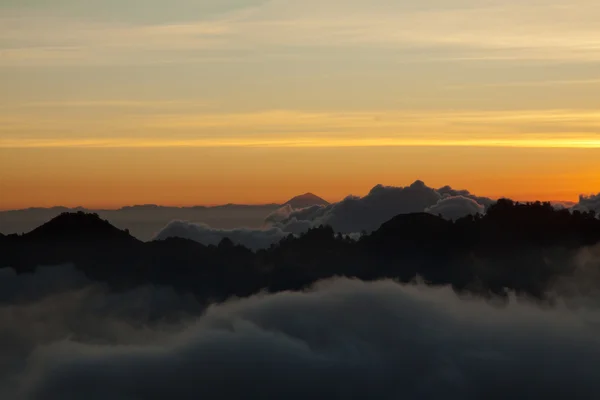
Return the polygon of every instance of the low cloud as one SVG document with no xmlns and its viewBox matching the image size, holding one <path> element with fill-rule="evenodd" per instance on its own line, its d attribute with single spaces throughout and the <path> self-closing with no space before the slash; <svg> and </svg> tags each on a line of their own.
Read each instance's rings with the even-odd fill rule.
<svg viewBox="0 0 600 400">
<path fill-rule="evenodd" d="M 291 214 L 298 210 L 294 209 L 291 205 L 287 204 L 282 207 L 276 210 L 270 214 L 265 218 L 264 225 L 268 226 L 284 221 L 289 218 Z"/>
<path fill-rule="evenodd" d="M 572 209 L 586 212 L 590 211 L 594 211 L 598 214 L 600 214 L 600 193 L 594 195 L 588 195 L 590 196 L 582 195 L 580 196 L 578 204 L 575 205 Z"/>
<path fill-rule="evenodd" d="M 600 327 L 594 323 L 600 316 L 597 309 L 587 308 L 574 312 L 560 306 L 555 309 L 544 309 L 523 300 L 513 299 L 506 307 L 497 307 L 476 299 L 460 298 L 449 288 L 432 288 L 420 285 L 402 285 L 391 281 L 369 282 L 340 279 L 321 283 L 305 292 L 262 295 L 212 306 L 196 322 L 168 330 L 163 327 L 139 328 L 120 316 L 100 314 L 92 308 L 78 309 L 85 318 L 81 324 L 72 323 L 74 331 L 94 319 L 103 329 L 92 338 L 74 337 L 40 343 L 29 342 L 28 355 L 14 381 L 1 378 L 2 387 L 15 386 L 10 398 L 40 400 L 87 399 L 208 398 L 231 399 L 288 398 L 421 399 L 445 398 L 450 399 L 511 398 L 594 399 L 600 388 L 596 368 L 600 363 Z M 28 307 L 37 307 L 38 312 L 54 310 L 45 323 L 57 322 L 67 309 L 77 310 L 77 303 L 51 303 L 46 299 Z M 30 326 L 2 317 L 0 326 L 32 331 Z M 2 344 L 10 348 L 14 344 L 4 337 Z M 47 336 L 48 330 L 38 329 L 38 335 Z M 119 305 L 126 308 L 125 299 L 120 299 Z"/>
<path fill-rule="evenodd" d="M 483 214 L 485 210 L 485 206 L 479 203 L 473 199 L 461 196 L 451 196 L 441 200 L 433 206 L 426 209 L 426 212 L 436 215 L 441 215 L 444 219 L 455 220 L 464 217 L 468 215 Z"/>
<path fill-rule="evenodd" d="M 311 227 L 322 225 L 329 225 L 339 232 L 345 233 L 368 232 L 376 230 L 385 222 L 399 214 L 422 212 L 440 213 L 446 218 L 453 219 L 471 214 L 483 213 L 488 206 L 495 202 L 488 198 L 476 196 L 465 190 L 455 190 L 448 186 L 438 189 L 431 188 L 421 181 L 417 181 L 406 187 L 396 187 L 377 185 L 364 197 L 349 196 L 340 202 L 324 207 L 318 206 L 296 211 L 287 212 L 287 218 L 283 218 L 286 210 L 281 210 L 277 217 L 267 221 L 287 232 L 300 233 Z"/>
<path fill-rule="evenodd" d="M 572 261 L 574 267 L 571 275 L 558 277 L 550 288 L 550 295 L 553 295 L 571 307 L 592 307 L 596 308 L 600 307 L 600 243 L 594 246 L 586 247 L 579 250 Z"/>
<path fill-rule="evenodd" d="M 0 399 L 31 399 L 21 391 L 31 385 L 31 379 L 22 376 L 31 355 L 38 349 L 63 343 L 85 343 L 90 346 L 103 345 L 139 345 L 153 343 L 160 338 L 167 338 L 171 334 L 182 329 L 192 316 L 202 313 L 203 307 L 192 295 L 177 293 L 174 289 L 166 287 L 141 286 L 130 291 L 114 292 L 104 285 L 89 280 L 84 273 L 70 265 L 41 267 L 33 274 L 18 275 L 10 268 L 0 269 L 0 365 Z"/>
<path fill-rule="evenodd" d="M 208 225 L 181 221 L 174 221 L 170 223 L 156 235 L 155 240 L 162 240 L 173 237 L 189 239 L 207 245 L 218 245 L 225 238 L 229 238 L 233 243 L 242 245 L 253 250 L 267 248 L 278 242 L 289 234 L 277 227 L 271 227 L 263 229 L 238 228 L 229 230 L 212 228 Z"/>
<path fill-rule="evenodd" d="M 32 274 L 19 275 L 11 268 L 4 268 L 0 269 L 0 305 L 5 304 L 10 304 L 25 303 L 41 299 L 50 294 L 72 290 L 80 289 L 91 284 L 91 282 L 82 272 L 78 271 L 71 265 L 62 265 L 64 266 L 46 267 L 38 268 L 36 272 Z"/>
<path fill-rule="evenodd" d="M 441 194 L 443 198 L 454 197 L 462 197 L 470 199 L 483 206 L 486 208 L 490 206 L 496 202 L 490 198 L 478 196 L 472 194 L 467 190 L 456 190 L 449 186 L 446 186 L 436 190 Z"/>
</svg>

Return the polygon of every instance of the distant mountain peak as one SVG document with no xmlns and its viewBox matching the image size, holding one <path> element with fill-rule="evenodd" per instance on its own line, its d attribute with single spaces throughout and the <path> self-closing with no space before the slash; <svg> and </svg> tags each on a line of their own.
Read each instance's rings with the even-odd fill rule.
<svg viewBox="0 0 600 400">
<path fill-rule="evenodd" d="M 305 208 L 317 205 L 328 206 L 330 203 L 318 196 L 309 192 L 304 194 L 297 196 L 284 203 L 284 206 L 289 205 L 293 208 Z"/>
</svg>

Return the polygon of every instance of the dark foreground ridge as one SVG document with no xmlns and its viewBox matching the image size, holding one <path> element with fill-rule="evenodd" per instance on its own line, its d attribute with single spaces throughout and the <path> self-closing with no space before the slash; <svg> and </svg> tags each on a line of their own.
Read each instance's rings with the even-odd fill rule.
<svg viewBox="0 0 600 400">
<path fill-rule="evenodd" d="M 262 290 L 276 291 L 301 289 L 319 280 L 336 276 L 356 277 L 366 281 L 389 277 L 408 282 L 417 276 L 434 285 L 452 285 L 457 291 L 469 291 L 484 295 L 505 295 L 506 289 L 543 299 L 557 279 L 568 276 L 574 272 L 574 257 L 582 248 L 600 243 L 600 221 L 593 212 L 587 213 L 555 210 L 550 203 L 515 203 L 509 200 L 501 200 L 487 210 L 486 215 L 469 216 L 453 222 L 425 213 L 399 215 L 381 226 L 377 231 L 354 240 L 336 233 L 327 225 L 312 229 L 299 237 L 290 236 L 268 249 L 255 252 L 224 239 L 218 246 L 207 246 L 189 240 L 175 238 L 159 241 L 143 242 L 114 227 L 94 213 L 65 213 L 27 234 L 0 236 L 0 267 L 12 267 L 19 273 L 34 273 L 37 267 L 72 263 L 91 279 L 104 282 L 118 290 L 147 284 L 166 285 L 195 294 L 201 301 L 220 301 L 233 296 L 247 296 Z"/>
</svg>

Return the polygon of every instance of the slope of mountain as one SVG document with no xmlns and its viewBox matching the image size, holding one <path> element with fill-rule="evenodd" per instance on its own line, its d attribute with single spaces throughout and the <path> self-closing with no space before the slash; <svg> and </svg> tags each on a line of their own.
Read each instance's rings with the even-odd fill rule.
<svg viewBox="0 0 600 400">
<path fill-rule="evenodd" d="M 163 241 L 141 242 L 103 220 L 98 215 L 85 213 L 63 214 L 28 234 L 0 237 L 0 267 L 12 267 L 19 273 L 34 272 L 37 266 L 72 263 L 90 278 L 107 283 L 116 288 L 150 284 L 171 286 L 178 290 L 194 293 L 202 301 L 224 300 L 232 296 L 245 296 L 262 291 L 298 290 L 319 280 L 339 276 L 355 277 L 364 280 L 390 278 L 406 281 L 419 277 L 432 284 L 451 285 L 457 290 L 475 292 L 482 295 L 506 296 L 506 289 L 544 299 L 556 280 L 574 274 L 577 256 L 582 248 L 600 243 L 600 221 L 594 214 L 554 209 L 550 203 L 516 204 L 507 200 L 500 200 L 483 216 L 470 216 L 452 222 L 433 215 L 421 213 L 400 215 L 383 224 L 378 230 L 357 240 L 336 233 L 328 226 L 312 229 L 298 237 L 286 237 L 276 246 L 255 252 L 224 239 L 218 246 L 208 246 L 185 239 L 168 239 Z"/>
<path fill-rule="evenodd" d="M 265 205 L 229 205 L 210 207 L 167 207 L 151 205 L 145 205 L 126 207 L 116 210 L 91 210 L 79 208 L 71 209 L 63 207 L 45 208 L 35 208 L 0 212 L 0 233 L 7 234 L 16 233 L 20 234 L 28 232 L 58 216 L 63 213 L 83 211 L 87 213 L 95 213 L 115 226 L 121 229 L 128 229 L 133 236 L 143 241 L 151 240 L 153 236 L 173 220 L 181 220 L 209 224 L 212 228 L 231 229 L 238 227 L 260 227 L 264 221 L 265 217 L 280 207 L 280 205 L 272 204 Z"/>
<path fill-rule="evenodd" d="M 117 269 L 133 262 L 138 256 L 142 243 L 127 232 L 114 227 L 107 221 L 102 219 L 96 214 L 91 214 L 80 211 L 76 213 L 64 213 L 30 232 L 22 235 L 9 235 L 3 240 L 8 250 L 3 254 L 3 263 L 13 267 L 19 272 L 29 272 L 35 270 L 36 266 L 72 263 L 80 266 L 92 275 L 101 270 Z"/>
<path fill-rule="evenodd" d="M 102 242 L 121 243 L 128 243 L 137 241 L 127 232 L 118 229 L 105 220 L 101 219 L 97 214 L 85 213 L 81 211 L 76 213 L 63 213 L 57 217 L 28 233 L 22 236 L 26 241 L 45 241 L 62 242 L 67 241 L 73 243 L 89 242 L 94 243 Z"/>
<path fill-rule="evenodd" d="M 289 205 L 294 209 L 305 208 L 317 205 L 328 206 L 330 203 L 323 199 L 311 193 L 306 193 L 292 198 L 282 205 L 284 206 Z"/>
</svg>

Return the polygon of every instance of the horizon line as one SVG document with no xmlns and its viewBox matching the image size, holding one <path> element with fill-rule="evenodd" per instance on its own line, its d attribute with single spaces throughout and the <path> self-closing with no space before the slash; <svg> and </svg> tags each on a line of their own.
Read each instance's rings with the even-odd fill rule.
<svg viewBox="0 0 600 400">
<path fill-rule="evenodd" d="M 37 210 L 51 210 L 57 208 L 62 208 L 70 210 L 76 210 L 80 209 L 90 212 L 115 211 L 121 211 L 128 208 L 143 207 L 170 208 L 186 209 L 197 208 L 217 208 L 230 206 L 245 207 L 278 206 L 282 207 L 286 203 L 269 202 L 265 203 L 230 203 L 203 205 L 199 204 L 185 205 L 151 204 L 132 204 L 115 207 L 103 207 L 73 206 L 56 205 L 54 206 L 33 206 L 21 208 L 0 208 L 0 213 L 7 212 Z M 506 199 L 521 203 L 533 203 L 537 202 L 557 204 L 563 203 L 575 205 L 578 201 L 568 200 L 551 200 L 517 199 L 509 197 L 499 196 L 501 197 L 488 197 L 492 200 L 497 201 L 501 199 Z M 328 202 L 334 204 L 344 200 L 345 197 L 340 200 Z"/>
</svg>

